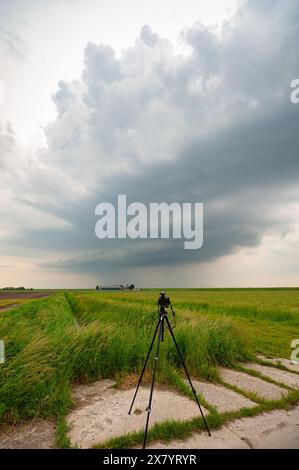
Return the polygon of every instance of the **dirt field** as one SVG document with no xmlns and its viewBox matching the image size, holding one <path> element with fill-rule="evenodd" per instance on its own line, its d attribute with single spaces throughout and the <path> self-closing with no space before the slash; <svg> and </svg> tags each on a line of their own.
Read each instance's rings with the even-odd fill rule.
<svg viewBox="0 0 299 470">
<path fill-rule="evenodd" d="M 37 291 L 25 290 L 23 291 L 0 291 L 0 301 L 3 300 L 8 300 L 13 299 L 11 300 L 20 299 L 36 299 L 46 297 L 54 293 L 51 291 Z"/>
</svg>

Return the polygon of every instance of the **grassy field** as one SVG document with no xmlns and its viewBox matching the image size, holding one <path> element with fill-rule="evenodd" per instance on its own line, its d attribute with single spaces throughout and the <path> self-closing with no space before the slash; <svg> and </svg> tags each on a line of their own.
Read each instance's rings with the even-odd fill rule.
<svg viewBox="0 0 299 470">
<path fill-rule="evenodd" d="M 54 417 L 59 421 L 58 432 L 64 435 L 64 415 L 71 405 L 71 387 L 73 383 L 91 381 L 100 378 L 115 378 L 119 384 L 128 374 L 139 373 L 145 358 L 157 319 L 156 304 L 159 290 L 147 290 L 138 292 L 115 292 L 73 291 L 59 292 L 49 298 L 27 301 L 10 310 L 0 312 L 0 338 L 6 342 L 6 363 L 0 365 L 0 423 L 16 422 L 36 416 Z M 181 289 L 168 290 L 176 312 L 175 335 L 188 367 L 193 376 L 213 381 L 218 381 L 218 366 L 233 366 L 239 361 L 250 359 L 257 353 L 289 358 L 291 353 L 290 341 L 299 337 L 299 290 L 295 289 Z M 183 391 L 185 386 L 181 378 L 180 364 L 170 337 L 166 334 L 159 362 L 158 380 Z"/>
</svg>

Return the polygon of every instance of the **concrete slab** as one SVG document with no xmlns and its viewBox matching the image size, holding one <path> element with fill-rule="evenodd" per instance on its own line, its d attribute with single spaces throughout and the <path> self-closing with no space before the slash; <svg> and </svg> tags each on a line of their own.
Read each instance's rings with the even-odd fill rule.
<svg viewBox="0 0 299 470">
<path fill-rule="evenodd" d="M 74 391 L 74 397 L 77 401 L 77 407 L 67 416 L 67 422 L 70 427 L 69 436 L 72 444 L 82 448 L 87 448 L 116 436 L 135 431 L 144 430 L 150 389 L 146 387 L 140 387 L 131 415 L 129 417 L 128 412 L 134 393 L 135 389 L 119 390 L 111 387 L 111 381 L 101 381 L 88 386 L 77 386 Z M 189 420 L 200 415 L 197 404 L 193 401 L 172 391 L 155 388 L 153 397 L 152 410 L 150 418 L 150 427 L 155 423 L 173 419 L 178 420 Z M 205 415 L 207 410 L 203 409 Z"/>
<path fill-rule="evenodd" d="M 282 365 L 286 367 L 292 371 L 297 372 L 299 373 L 299 362 L 295 364 L 290 360 L 289 359 L 281 358 L 268 358 L 264 356 L 260 355 L 258 357 L 262 360 L 270 363 L 271 364 Z"/>
<path fill-rule="evenodd" d="M 195 433 L 191 438 L 182 441 L 176 440 L 169 442 L 156 442 L 151 444 L 147 446 L 147 449 L 250 449 L 250 446 L 237 435 L 232 432 L 231 430 L 224 426 L 221 430 L 213 431 L 212 429 L 210 438 L 205 432 Z M 142 448 L 139 446 L 135 448 Z"/>
<path fill-rule="evenodd" d="M 36 418 L 26 423 L 17 425 L 14 427 L 5 429 L 0 431 L 0 449 L 44 449 L 54 447 L 55 441 L 55 425 L 53 422 Z"/>
<path fill-rule="evenodd" d="M 245 391 L 254 393 L 260 397 L 269 400 L 274 400 L 279 399 L 288 393 L 287 390 L 277 386 L 277 385 L 269 383 L 259 378 L 251 376 L 245 373 L 225 368 L 221 368 L 220 373 L 223 380 Z"/>
<path fill-rule="evenodd" d="M 254 417 L 241 419 L 228 424 L 229 429 L 235 433 L 249 444 L 251 448 L 262 449 L 299 449 L 299 408 L 298 405 L 295 409 L 287 411 L 283 410 L 277 410 Z"/>
<path fill-rule="evenodd" d="M 245 363 L 247 364 L 242 364 L 243 366 L 254 370 L 261 373 L 266 376 L 278 382 L 280 382 L 292 388 L 299 389 L 299 375 L 288 372 L 269 366 L 264 366 L 259 364 L 253 363 Z"/>
<path fill-rule="evenodd" d="M 239 410 L 243 408 L 248 408 L 253 407 L 258 405 L 256 403 L 237 393 L 223 386 L 209 383 L 205 383 L 193 380 L 193 384 L 196 391 L 202 394 L 207 401 L 214 406 L 215 406 L 220 413 Z"/>
<path fill-rule="evenodd" d="M 239 419 L 216 431 L 212 431 L 212 436 L 208 437 L 204 432 L 195 434 L 190 438 L 184 441 L 173 441 L 169 443 L 157 442 L 148 446 L 148 448 L 157 449 L 245 449 L 253 448 L 260 449 L 299 449 L 299 406 L 289 411 L 281 410 L 277 410 L 253 417 Z"/>
</svg>

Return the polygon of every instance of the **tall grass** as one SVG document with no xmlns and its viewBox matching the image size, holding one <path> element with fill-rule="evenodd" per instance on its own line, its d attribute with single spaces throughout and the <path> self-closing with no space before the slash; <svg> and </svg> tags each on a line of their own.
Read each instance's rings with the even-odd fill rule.
<svg viewBox="0 0 299 470">
<path fill-rule="evenodd" d="M 229 318 L 231 322 L 247 335 L 250 347 L 252 351 L 279 357 L 289 358 L 291 353 L 290 345 L 292 340 L 299 337 L 299 288 L 280 288 L 268 289 L 172 289 L 167 291 L 175 302 L 176 308 L 179 314 L 185 317 L 193 318 L 205 316 L 207 318 Z M 158 290 L 149 290 L 136 293 L 120 293 L 116 296 L 118 303 L 127 304 L 133 303 L 138 306 L 153 304 L 158 294 Z M 102 297 L 110 298 L 105 293 Z"/>
<path fill-rule="evenodd" d="M 27 303 L 10 311 L 3 312 L 0 317 L 0 338 L 6 342 L 6 363 L 0 366 L 0 413 L 2 420 L 12 422 L 36 416 L 56 416 L 60 419 L 71 404 L 71 385 L 76 381 L 84 382 L 101 378 L 115 377 L 121 374 L 139 372 L 144 362 L 157 320 L 157 314 L 150 306 L 136 298 L 129 302 L 123 301 L 123 296 L 108 296 L 100 294 L 60 293 L 50 298 Z M 178 322 L 175 331 L 176 338 L 185 360 L 193 375 L 208 379 L 217 378 L 217 365 L 232 365 L 236 360 L 245 359 L 248 355 L 246 344 L 239 332 L 227 318 L 211 318 L 186 315 L 178 315 Z M 159 365 L 159 379 L 167 383 L 176 381 L 181 366 L 170 335 L 166 331 L 164 344 L 161 349 Z"/>
<path fill-rule="evenodd" d="M 3 417 L 9 421 L 16 421 L 38 415 L 51 416 L 60 414 L 71 402 L 70 385 L 71 381 L 82 378 L 87 381 L 99 373 L 100 365 L 99 351 L 104 347 L 107 331 L 98 324 L 91 324 L 79 331 L 74 325 L 72 313 L 62 293 L 53 298 L 26 304 L 0 317 L 0 337 L 5 340 L 6 350 L 6 362 L 0 369 L 0 409 Z"/>
</svg>

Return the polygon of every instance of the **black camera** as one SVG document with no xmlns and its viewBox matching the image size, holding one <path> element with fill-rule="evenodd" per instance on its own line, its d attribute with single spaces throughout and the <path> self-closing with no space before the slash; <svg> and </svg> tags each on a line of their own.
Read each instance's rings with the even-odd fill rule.
<svg viewBox="0 0 299 470">
<path fill-rule="evenodd" d="M 166 312 L 166 310 L 171 304 L 169 297 L 167 297 L 165 292 L 160 292 L 160 296 L 158 299 L 157 304 L 160 308 L 161 313 L 162 312 Z"/>
</svg>

